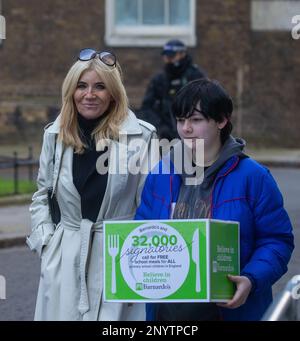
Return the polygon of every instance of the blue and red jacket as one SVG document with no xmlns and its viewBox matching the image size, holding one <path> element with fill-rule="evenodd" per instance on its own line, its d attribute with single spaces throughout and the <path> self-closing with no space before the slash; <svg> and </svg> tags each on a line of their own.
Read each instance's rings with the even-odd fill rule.
<svg viewBox="0 0 300 341">
<path fill-rule="evenodd" d="M 223 320 L 260 320 L 272 300 L 272 286 L 287 270 L 287 266 L 294 247 L 294 241 L 290 219 L 283 206 L 283 199 L 278 187 L 269 170 L 250 158 L 241 158 L 234 156 L 225 163 L 216 176 L 211 195 L 211 203 L 210 218 L 216 219 L 240 221 L 240 259 L 241 275 L 246 275 L 252 280 L 253 288 L 245 304 L 235 309 L 220 308 Z M 177 201 L 182 180 L 181 176 L 175 173 L 173 165 L 170 161 L 170 174 L 158 174 L 150 173 L 146 180 L 141 199 L 141 203 L 136 213 L 135 219 L 139 220 L 164 219 L 169 219 L 171 211 L 171 204 Z M 147 304 L 147 320 L 154 320 L 154 304 Z M 163 166 L 161 161 L 159 167 Z"/>
</svg>

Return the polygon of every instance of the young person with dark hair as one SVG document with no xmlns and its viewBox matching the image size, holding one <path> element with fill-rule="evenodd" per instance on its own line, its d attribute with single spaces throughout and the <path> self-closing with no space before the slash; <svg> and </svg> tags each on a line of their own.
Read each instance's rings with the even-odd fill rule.
<svg viewBox="0 0 300 341">
<path fill-rule="evenodd" d="M 236 286 L 235 295 L 226 303 L 160 303 L 147 305 L 147 320 L 260 320 L 272 300 L 272 286 L 287 270 L 287 265 L 294 247 L 292 228 L 288 215 L 283 206 L 282 196 L 269 170 L 247 156 L 244 152 L 245 142 L 231 135 L 232 126 L 231 119 L 233 108 L 232 100 L 224 89 L 218 82 L 205 79 L 192 81 L 179 91 L 173 103 L 172 111 L 177 121 L 177 130 L 182 141 L 191 141 L 192 155 L 193 160 L 196 164 L 196 139 L 204 139 L 204 177 L 201 184 L 190 185 L 185 181 L 188 175 L 183 172 L 179 173 L 174 162 L 175 155 L 170 154 L 162 160 L 159 166 L 168 161 L 170 168 L 169 174 L 153 172 L 148 175 L 143 191 L 141 204 L 137 210 L 135 219 L 190 219 L 209 218 L 223 220 L 240 221 L 240 276 L 229 276 L 228 280 L 232 281 Z"/>
</svg>

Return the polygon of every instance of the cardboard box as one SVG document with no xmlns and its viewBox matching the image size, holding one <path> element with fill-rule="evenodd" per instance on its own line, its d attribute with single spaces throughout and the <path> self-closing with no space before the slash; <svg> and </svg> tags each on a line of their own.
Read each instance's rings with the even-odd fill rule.
<svg viewBox="0 0 300 341">
<path fill-rule="evenodd" d="M 233 283 L 228 280 L 227 274 L 239 275 L 239 223 L 232 221 L 224 221 L 208 219 L 194 219 L 196 220 L 134 221 L 104 221 L 104 301 L 136 302 L 225 302 L 232 298 L 235 290 Z"/>
</svg>

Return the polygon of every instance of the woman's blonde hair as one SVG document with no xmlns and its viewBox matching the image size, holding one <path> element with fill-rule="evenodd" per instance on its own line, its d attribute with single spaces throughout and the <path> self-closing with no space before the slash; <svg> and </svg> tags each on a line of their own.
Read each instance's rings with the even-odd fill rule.
<svg viewBox="0 0 300 341">
<path fill-rule="evenodd" d="M 112 98 L 112 100 L 108 109 L 108 113 L 94 130 L 93 135 L 96 144 L 103 139 L 117 139 L 119 134 L 119 129 L 121 124 L 128 114 L 128 98 L 122 80 L 121 68 L 118 63 L 115 67 L 107 66 L 97 57 L 87 61 L 78 61 L 73 64 L 65 78 L 62 87 L 62 103 L 59 139 L 67 146 L 72 146 L 76 153 L 83 153 L 85 145 L 80 137 L 78 129 L 78 113 L 74 101 L 73 96 L 77 87 L 78 82 L 85 71 L 89 70 L 93 70 L 98 74 Z"/>
</svg>

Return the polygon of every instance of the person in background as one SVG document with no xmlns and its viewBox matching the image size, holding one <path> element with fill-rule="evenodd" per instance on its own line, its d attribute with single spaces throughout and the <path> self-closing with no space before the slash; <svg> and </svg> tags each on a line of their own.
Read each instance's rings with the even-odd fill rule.
<svg viewBox="0 0 300 341">
<path fill-rule="evenodd" d="M 152 78 L 146 90 L 139 113 L 143 119 L 153 124 L 157 129 L 159 138 L 164 138 L 171 140 L 178 137 L 175 120 L 170 111 L 171 105 L 174 98 L 179 89 L 180 89 L 190 81 L 205 77 L 206 73 L 203 70 L 193 63 L 192 58 L 188 53 L 186 45 L 179 40 L 169 40 L 163 47 L 162 53 L 161 51 L 164 64 L 164 69 Z"/>
<path fill-rule="evenodd" d="M 244 154 L 245 140 L 231 136 L 232 125 L 231 120 L 233 108 L 232 100 L 222 86 L 218 82 L 205 79 L 192 81 L 179 91 L 173 103 L 172 111 L 177 121 L 177 129 L 182 142 L 190 146 L 192 161 L 197 165 L 197 153 L 202 152 L 196 149 L 198 139 L 204 139 L 204 167 L 201 166 L 204 175 L 202 183 L 189 183 L 185 180 L 191 175 L 178 171 L 175 152 L 165 156 L 161 161 L 158 168 L 153 170 L 148 176 L 142 194 L 141 204 L 137 210 L 135 220 L 152 219 L 191 219 L 208 218 L 240 222 L 240 276 L 229 276 L 228 280 L 232 281 L 236 287 L 235 295 L 226 303 L 175 303 L 147 304 L 147 319 L 160 321 L 203 320 L 260 320 L 272 300 L 272 286 L 286 271 L 294 246 L 294 240 L 290 220 L 283 206 L 283 199 L 279 189 L 269 170 Z M 162 173 L 164 162 L 169 166 L 170 172 Z"/>
<path fill-rule="evenodd" d="M 33 196 L 33 201 L 30 208 L 32 223 L 32 232 L 27 241 L 30 248 L 38 252 L 41 258 L 41 273 L 34 320 L 110 320 L 143 319 L 145 315 L 142 305 L 131 305 L 119 303 L 104 303 L 103 298 L 103 220 L 124 220 L 132 218 L 139 202 L 145 176 L 141 173 L 135 174 L 113 172 L 130 159 L 126 154 L 122 153 L 121 160 L 117 157 L 119 153 L 113 153 L 125 146 L 120 141 L 121 136 L 126 136 L 128 145 L 138 139 L 143 142 L 139 157 L 142 165 L 150 147 L 152 139 L 155 134 L 155 128 L 149 124 L 137 119 L 135 115 L 128 107 L 128 101 L 121 77 L 121 70 L 114 54 L 105 51 L 99 52 L 92 49 L 83 49 L 65 77 L 62 88 L 62 107 L 58 118 L 45 129 L 37 183 L 39 189 Z M 96 161 L 103 157 L 104 162 L 101 167 Z M 49 204 L 56 198 L 58 208 Z M 60 214 L 51 215 L 52 209 L 59 210 Z M 59 222 L 55 219 L 60 215 Z"/>
</svg>

